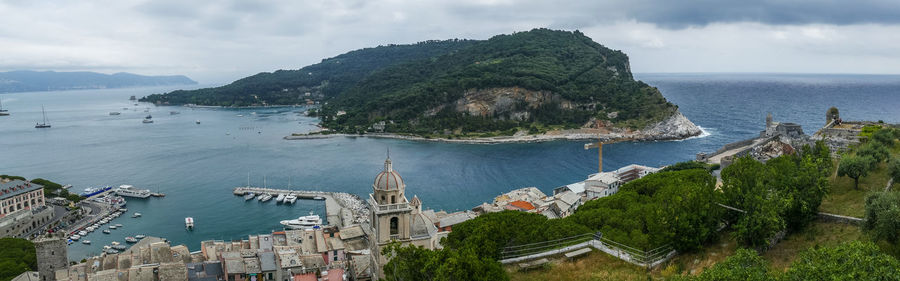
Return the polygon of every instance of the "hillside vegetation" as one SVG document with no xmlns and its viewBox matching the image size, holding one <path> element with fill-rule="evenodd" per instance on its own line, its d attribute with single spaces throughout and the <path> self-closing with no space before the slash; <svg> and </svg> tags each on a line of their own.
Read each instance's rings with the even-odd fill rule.
<svg viewBox="0 0 900 281">
<path fill-rule="evenodd" d="M 657 89 L 633 79 L 627 57 L 623 52 L 607 48 L 577 31 L 571 32 L 535 28 L 531 31 L 495 36 L 487 40 L 463 40 L 431 41 L 410 45 L 392 45 L 353 51 L 298 70 L 283 70 L 251 76 L 222 87 L 151 95 L 141 100 L 166 104 L 194 103 L 203 105 L 240 106 L 275 104 L 304 104 L 308 101 L 319 101 L 323 105 L 317 112 L 322 118 L 324 126 L 337 132 L 358 133 L 374 130 L 372 124 L 385 121 L 385 132 L 435 136 L 483 136 L 510 135 L 521 130 L 534 134 L 553 129 L 612 126 L 621 128 L 642 129 L 676 114 L 677 107 L 667 101 Z"/>
<path fill-rule="evenodd" d="M 172 85 L 191 85 L 198 83 L 183 75 L 163 76 L 146 76 L 128 73 L 107 74 L 92 72 L 17 71 L 0 72 L 0 93 L 38 91 L 70 90 L 75 89 L 98 89 Z"/>
</svg>

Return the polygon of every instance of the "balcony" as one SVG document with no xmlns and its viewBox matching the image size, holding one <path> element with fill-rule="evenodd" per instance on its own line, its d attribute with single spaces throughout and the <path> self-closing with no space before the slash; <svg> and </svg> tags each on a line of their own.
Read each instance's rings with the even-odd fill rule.
<svg viewBox="0 0 900 281">
<path fill-rule="evenodd" d="M 376 213 L 386 213 L 407 211 L 411 211 L 412 209 L 407 202 L 398 203 L 394 204 L 377 204 L 377 201 L 370 195 L 368 201 L 372 208 Z"/>
</svg>

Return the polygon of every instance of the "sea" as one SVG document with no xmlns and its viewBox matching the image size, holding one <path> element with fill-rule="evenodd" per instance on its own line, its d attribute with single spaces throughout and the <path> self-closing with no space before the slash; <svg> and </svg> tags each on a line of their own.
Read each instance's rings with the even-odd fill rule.
<svg viewBox="0 0 900 281">
<path fill-rule="evenodd" d="M 0 118 L 0 174 L 48 179 L 63 184 L 71 184 L 77 193 L 88 187 L 128 184 L 168 195 L 164 198 L 128 199 L 128 213 L 112 221 L 125 226 L 106 235 L 96 231 L 83 238 L 93 241 L 92 246 L 74 242 L 68 249 L 71 261 L 98 254 L 102 246 L 138 234 L 161 237 L 198 251 L 202 240 L 230 240 L 280 229 L 279 221 L 314 213 L 325 217 L 323 201 L 300 200 L 294 206 L 248 201 L 231 194 L 234 187 L 248 185 L 298 189 L 349 192 L 366 198 L 371 191 L 374 178 L 382 169 L 387 152 L 407 185 L 407 196 L 418 195 L 426 208 L 451 212 L 469 209 L 513 189 L 534 186 L 549 194 L 556 187 L 583 180 L 597 169 L 597 154 L 582 147 L 586 141 L 563 141 L 505 144 L 464 144 L 350 137 L 304 140 L 283 140 L 287 134 L 314 130 L 317 119 L 304 116 L 305 107 L 227 109 L 153 105 L 128 101 L 129 97 L 171 91 L 173 87 L 61 91 L 0 94 L 3 108 L 12 114 Z M 772 113 L 776 121 L 800 123 L 809 135 L 825 124 L 825 111 L 835 105 L 845 120 L 879 120 L 900 124 L 900 76 L 883 75 L 762 74 L 635 74 L 636 78 L 660 89 L 664 96 L 705 132 L 700 136 L 678 141 L 628 142 L 604 145 L 603 169 L 610 170 L 630 164 L 661 166 L 694 159 L 697 152 L 713 152 L 724 144 L 756 136 L 764 127 L 765 114 Z M 35 123 L 42 120 L 42 106 L 52 128 L 34 129 Z M 196 227 L 192 232 L 184 228 L 184 217 L 194 217 Z M 150 114 L 155 123 L 141 123 Z M 139 218 L 130 218 L 135 211 L 144 214 Z"/>
</svg>

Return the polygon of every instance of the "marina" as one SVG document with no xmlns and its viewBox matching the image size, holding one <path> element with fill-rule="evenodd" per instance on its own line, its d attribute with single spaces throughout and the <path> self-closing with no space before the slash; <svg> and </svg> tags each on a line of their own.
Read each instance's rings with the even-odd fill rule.
<svg viewBox="0 0 900 281">
<path fill-rule="evenodd" d="M 284 197 L 285 204 L 291 204 L 299 200 L 313 200 L 325 202 L 326 215 L 326 219 L 329 225 L 342 226 L 346 226 L 367 221 L 368 211 L 363 202 L 355 195 L 339 192 L 309 191 L 252 187 L 238 187 L 233 190 L 234 196 L 247 196 L 253 194 L 263 194 L 266 196 Z"/>
</svg>

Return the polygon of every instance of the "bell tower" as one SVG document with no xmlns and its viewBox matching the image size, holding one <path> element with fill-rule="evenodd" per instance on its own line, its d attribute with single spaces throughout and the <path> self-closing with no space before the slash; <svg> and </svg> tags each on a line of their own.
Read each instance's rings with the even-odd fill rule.
<svg viewBox="0 0 900 281">
<path fill-rule="evenodd" d="M 379 245 L 387 243 L 392 240 L 407 241 L 410 239 L 410 217 L 413 209 L 405 196 L 405 185 L 401 177 L 397 171 L 393 169 L 391 160 L 389 154 L 384 163 L 384 170 L 376 176 L 372 186 L 374 191 L 370 196 L 369 203 L 372 207 L 371 219 L 375 231 L 376 241 Z"/>
</svg>

